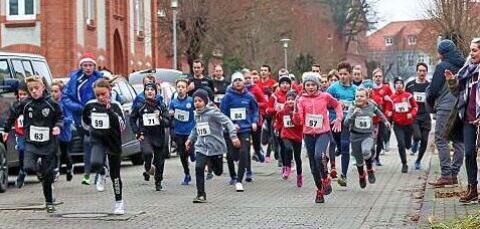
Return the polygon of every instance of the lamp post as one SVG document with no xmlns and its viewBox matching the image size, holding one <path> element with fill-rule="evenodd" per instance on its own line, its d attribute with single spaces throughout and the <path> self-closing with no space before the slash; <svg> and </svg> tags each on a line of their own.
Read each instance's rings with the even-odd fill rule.
<svg viewBox="0 0 480 229">
<path fill-rule="evenodd" d="M 177 18 L 176 20 L 177 14 L 178 4 L 178 0 L 171 0 L 171 5 L 173 17 L 172 16 L 173 30 L 173 42 L 172 46 L 173 50 L 173 66 L 172 68 L 176 70 L 178 65 L 177 64 L 177 34 L 176 27 L 177 29 L 176 23 L 177 25 Z"/>
<path fill-rule="evenodd" d="M 287 71 L 288 69 L 288 62 L 287 51 L 290 40 L 291 39 L 285 38 L 281 39 L 280 42 L 282 42 L 284 50 L 284 65 L 286 66 L 284 66 Z"/>
</svg>

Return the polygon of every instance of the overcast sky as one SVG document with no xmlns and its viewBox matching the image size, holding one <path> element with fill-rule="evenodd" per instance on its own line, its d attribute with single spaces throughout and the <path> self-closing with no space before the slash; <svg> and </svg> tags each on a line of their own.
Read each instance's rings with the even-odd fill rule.
<svg viewBox="0 0 480 229">
<path fill-rule="evenodd" d="M 384 26 L 390 22 L 394 21 L 413 20 L 422 18 L 425 12 L 421 9 L 425 5 L 428 0 L 377 0 L 373 6 L 374 10 L 378 13 L 379 22 L 376 27 L 378 29 Z"/>
</svg>

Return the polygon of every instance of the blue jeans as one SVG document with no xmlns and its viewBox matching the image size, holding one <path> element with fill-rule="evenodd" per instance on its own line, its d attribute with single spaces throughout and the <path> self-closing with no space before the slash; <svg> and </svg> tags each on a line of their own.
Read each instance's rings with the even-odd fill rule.
<svg viewBox="0 0 480 229">
<path fill-rule="evenodd" d="M 476 131 L 477 127 L 471 124 L 465 123 L 463 127 L 464 140 L 465 152 L 465 163 L 467 174 L 468 180 L 468 184 L 475 185 L 477 185 L 477 181 L 478 167 L 476 159 L 477 158 L 476 143 L 477 135 Z"/>
<path fill-rule="evenodd" d="M 328 144 L 330 140 L 330 132 L 325 133 L 313 135 L 305 134 L 304 139 L 309 159 L 310 167 L 317 189 L 322 189 L 322 178 L 326 178 L 327 176 L 323 162 L 323 157 L 327 155 L 325 155 Z"/>
</svg>

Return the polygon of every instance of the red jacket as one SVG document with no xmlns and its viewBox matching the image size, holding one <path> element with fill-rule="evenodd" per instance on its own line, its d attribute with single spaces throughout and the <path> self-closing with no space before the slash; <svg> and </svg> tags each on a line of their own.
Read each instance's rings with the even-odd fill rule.
<svg viewBox="0 0 480 229">
<path fill-rule="evenodd" d="M 281 90 L 277 90 L 272 96 L 271 95 L 268 101 L 268 105 L 266 110 L 267 114 L 269 114 L 273 116 L 275 116 L 276 112 L 282 110 L 286 101 L 286 93 L 288 93 Z"/>
<path fill-rule="evenodd" d="M 267 99 L 266 99 L 264 94 L 262 90 L 258 85 L 254 84 L 250 85 L 252 86 L 247 87 L 250 93 L 253 94 L 258 104 L 260 113 L 258 127 L 261 128 L 263 123 L 263 117 L 265 114 L 268 103 Z"/>
<path fill-rule="evenodd" d="M 384 107 L 383 107 L 378 104 L 383 103 L 383 99 L 378 95 L 372 93 L 371 96 L 371 100 L 377 104 L 383 113 L 385 111 Z M 373 123 L 375 123 L 376 124 L 381 122 L 381 118 L 375 114 L 373 116 Z M 386 113 L 383 114 L 386 116 Z"/>
<path fill-rule="evenodd" d="M 303 137 L 303 127 L 302 125 L 294 124 L 293 119 L 293 107 L 291 107 L 285 106 L 281 111 L 277 112 L 276 116 L 275 117 L 275 129 L 279 129 L 280 131 L 280 137 L 283 139 L 287 139 L 292 140 L 297 142 L 301 142 Z"/>
<path fill-rule="evenodd" d="M 418 111 L 418 106 L 415 100 L 411 94 L 407 92 L 403 91 L 397 91 L 390 97 L 390 101 L 387 105 L 386 109 L 386 113 L 392 112 L 393 122 L 396 124 L 404 126 L 413 124 L 416 115 Z M 409 114 L 413 117 L 409 118 L 406 116 Z"/>
<path fill-rule="evenodd" d="M 278 82 L 276 80 L 269 77 L 263 82 L 262 79 L 261 79 L 255 82 L 262 90 L 264 94 L 266 99 L 268 100 L 271 95 L 273 94 L 274 90 L 275 87 L 278 86 Z"/>
<path fill-rule="evenodd" d="M 15 121 L 14 125 L 15 129 L 15 133 L 20 136 L 24 136 L 25 132 L 23 125 L 24 125 L 24 121 L 23 114 L 19 116 Z"/>
</svg>

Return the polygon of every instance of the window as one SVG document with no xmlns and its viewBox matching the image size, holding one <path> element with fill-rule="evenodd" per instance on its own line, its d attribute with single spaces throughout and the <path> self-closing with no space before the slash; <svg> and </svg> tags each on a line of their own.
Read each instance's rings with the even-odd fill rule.
<svg viewBox="0 0 480 229">
<path fill-rule="evenodd" d="M 419 57 L 418 62 L 426 63 L 425 62 L 424 55 L 422 54 L 420 54 Z"/>
<path fill-rule="evenodd" d="M 11 60 L 11 62 L 13 66 L 14 74 L 15 72 L 14 78 L 15 78 L 22 81 L 24 80 L 26 75 L 25 70 L 23 64 L 21 60 Z"/>
<path fill-rule="evenodd" d="M 408 45 L 415 45 L 417 41 L 415 36 L 408 36 Z"/>
<path fill-rule="evenodd" d="M 414 57 L 411 53 L 409 56 L 408 54 L 408 66 L 414 66 Z"/>
<path fill-rule="evenodd" d="M 34 74 L 42 76 L 46 79 L 47 83 L 50 84 L 52 83 L 51 80 L 52 77 L 48 65 L 47 67 L 47 63 L 44 61 L 32 60 L 32 62 Z"/>
<path fill-rule="evenodd" d="M 386 46 L 392 46 L 393 44 L 393 38 L 389 37 L 387 38 L 385 38 L 385 42 Z"/>
<path fill-rule="evenodd" d="M 35 12 L 35 0 L 7 0 L 6 2 L 7 16 L 7 20 L 35 20 L 36 17 Z"/>
<path fill-rule="evenodd" d="M 143 0 L 136 0 L 135 6 L 136 18 L 136 26 L 137 36 L 144 36 L 144 4 Z"/>
<path fill-rule="evenodd" d="M 399 66 L 403 66 L 404 58 L 401 56 L 397 56 L 397 65 Z"/>
<path fill-rule="evenodd" d="M 94 0 L 86 0 L 86 24 L 92 26 L 94 25 L 95 19 L 95 4 Z"/>
</svg>

